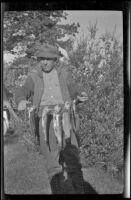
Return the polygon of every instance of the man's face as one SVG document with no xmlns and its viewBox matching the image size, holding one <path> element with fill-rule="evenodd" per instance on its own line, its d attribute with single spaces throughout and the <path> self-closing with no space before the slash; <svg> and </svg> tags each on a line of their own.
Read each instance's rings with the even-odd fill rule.
<svg viewBox="0 0 131 200">
<path fill-rule="evenodd" d="M 55 65 L 54 64 L 54 59 L 40 58 L 42 59 L 38 59 L 39 65 L 43 71 L 48 73 L 49 72 L 53 70 L 51 69 L 53 69 Z"/>
</svg>

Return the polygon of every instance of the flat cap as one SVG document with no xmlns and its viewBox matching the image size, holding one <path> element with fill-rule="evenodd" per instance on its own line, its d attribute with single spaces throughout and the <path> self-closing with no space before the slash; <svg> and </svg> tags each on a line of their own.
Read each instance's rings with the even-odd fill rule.
<svg viewBox="0 0 131 200">
<path fill-rule="evenodd" d="M 38 57 L 51 58 L 57 58 L 62 55 L 61 54 L 58 49 L 58 48 L 52 45 L 48 44 L 42 44 L 44 45 L 40 45 L 39 48 L 38 46 L 34 53 L 34 56 Z"/>
</svg>

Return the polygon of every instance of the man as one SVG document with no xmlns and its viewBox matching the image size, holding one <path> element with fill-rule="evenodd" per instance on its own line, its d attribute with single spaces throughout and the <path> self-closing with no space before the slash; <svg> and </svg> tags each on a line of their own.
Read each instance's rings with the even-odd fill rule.
<svg viewBox="0 0 131 200">
<path fill-rule="evenodd" d="M 62 108 L 65 102 L 70 102 L 74 99 L 78 98 L 81 103 L 88 99 L 86 93 L 83 93 L 83 96 L 79 96 L 79 92 L 78 88 L 75 83 L 73 83 L 71 75 L 66 70 L 61 68 L 57 66 L 59 57 L 59 52 L 57 47 L 47 44 L 42 44 L 39 48 L 35 50 L 34 56 L 37 57 L 38 64 L 37 68 L 30 73 L 24 85 L 16 90 L 16 103 L 18 106 L 18 110 L 25 110 L 29 98 L 33 97 L 33 105 L 37 111 L 37 115 L 39 118 L 39 126 L 40 148 L 40 152 L 45 156 L 47 163 L 47 170 L 53 194 L 54 193 L 63 193 L 59 191 L 62 184 L 63 170 L 64 165 L 68 174 L 72 174 L 72 170 L 76 175 L 79 170 L 80 172 L 80 167 L 78 149 L 78 143 L 74 131 L 72 131 L 71 136 L 71 144 L 66 146 L 61 152 L 59 149 L 56 139 L 53 126 L 53 119 L 52 114 L 48 115 L 47 123 L 48 141 L 49 145 L 45 140 L 45 137 L 43 133 L 42 124 L 42 114 L 44 109 L 48 106 L 49 109 L 53 109 L 57 104 Z M 83 193 L 83 191 L 78 191 L 78 193 Z"/>
</svg>

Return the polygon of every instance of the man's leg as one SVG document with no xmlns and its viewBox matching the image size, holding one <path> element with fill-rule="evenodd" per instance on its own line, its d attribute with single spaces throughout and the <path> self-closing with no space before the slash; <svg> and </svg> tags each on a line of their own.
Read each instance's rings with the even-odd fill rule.
<svg viewBox="0 0 131 200">
<path fill-rule="evenodd" d="M 53 129 L 53 125 L 52 120 L 49 115 L 49 118 L 47 122 L 47 133 L 48 137 L 47 141 L 48 139 L 47 143 L 44 138 L 44 134 L 42 129 L 41 120 L 40 118 L 40 122 L 39 126 L 40 140 L 40 150 L 41 154 L 45 155 L 46 156 L 47 164 L 47 168 L 49 173 L 49 177 L 50 177 L 54 174 L 56 174 L 56 173 L 61 171 L 62 170 L 62 166 L 59 163 L 59 154 L 58 147 L 54 133 Z"/>
<path fill-rule="evenodd" d="M 49 116 L 47 123 L 48 142 L 46 143 L 44 139 L 44 133 L 42 132 L 41 119 L 40 122 L 40 152 L 45 156 L 46 160 L 46 164 L 47 171 L 49 178 L 50 186 L 51 184 L 52 193 L 56 194 L 60 194 L 62 193 L 61 184 L 60 182 L 64 179 L 62 171 L 62 166 L 59 162 L 59 152 L 58 147 L 55 136 L 53 126 L 52 118 L 53 117 Z"/>
</svg>

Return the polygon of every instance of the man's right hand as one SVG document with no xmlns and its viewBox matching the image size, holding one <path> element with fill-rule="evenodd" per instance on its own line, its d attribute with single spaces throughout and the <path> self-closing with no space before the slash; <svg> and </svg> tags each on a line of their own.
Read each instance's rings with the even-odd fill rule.
<svg viewBox="0 0 131 200">
<path fill-rule="evenodd" d="M 26 100 L 21 100 L 18 105 L 18 110 L 20 111 L 25 110 L 27 105 L 29 102 Z"/>
</svg>

